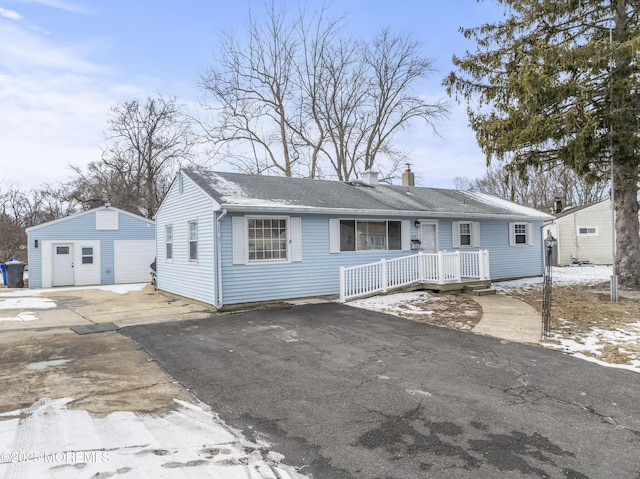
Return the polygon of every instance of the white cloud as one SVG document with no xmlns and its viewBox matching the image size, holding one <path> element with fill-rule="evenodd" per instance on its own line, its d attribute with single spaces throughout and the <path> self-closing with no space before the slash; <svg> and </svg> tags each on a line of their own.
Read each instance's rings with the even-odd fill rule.
<svg viewBox="0 0 640 479">
<path fill-rule="evenodd" d="M 24 18 L 17 12 L 12 10 L 8 10 L 1 7 L 0 8 L 0 16 L 1 16 L 8 19 L 18 21 L 22 20 Z"/>
<path fill-rule="evenodd" d="M 85 14 L 90 12 L 86 7 L 77 5 L 71 3 L 54 0 L 17 0 L 21 3 L 26 4 L 36 4 L 74 13 Z"/>
<path fill-rule="evenodd" d="M 110 108 L 114 103 L 137 92 L 136 87 L 115 83 L 116 71 L 90 60 L 92 55 L 101 45 L 92 40 L 79 44 L 65 45 L 26 26 L 5 23 L 0 30 L 0 148 L 0 179 L 20 183 L 25 190 L 43 184 L 67 180 L 70 175 L 69 164 L 84 166 L 91 161 L 99 160 L 103 134 Z"/>
</svg>

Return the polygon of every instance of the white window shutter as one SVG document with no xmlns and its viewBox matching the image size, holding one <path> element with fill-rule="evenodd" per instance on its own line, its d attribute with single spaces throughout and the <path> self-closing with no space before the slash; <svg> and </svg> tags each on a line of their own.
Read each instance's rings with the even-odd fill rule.
<svg viewBox="0 0 640 479">
<path fill-rule="evenodd" d="M 330 250 L 329 253 L 340 253 L 340 219 L 329 219 Z"/>
<path fill-rule="evenodd" d="M 302 234 L 301 217 L 291 217 L 290 220 L 290 234 L 289 232 L 291 261 L 294 262 L 302 261 Z"/>
<path fill-rule="evenodd" d="M 402 220 L 401 227 L 401 247 L 403 251 L 411 250 L 410 231 L 410 220 Z"/>
<path fill-rule="evenodd" d="M 534 223 L 527 223 L 526 226 L 527 241 L 528 245 L 533 245 L 534 243 L 533 224 Z"/>
<path fill-rule="evenodd" d="M 516 245 L 515 236 L 515 223 L 509 223 L 509 246 L 514 246 Z"/>
<path fill-rule="evenodd" d="M 452 222 L 452 247 L 457 248 L 461 247 L 460 246 L 460 233 L 459 222 Z"/>
<path fill-rule="evenodd" d="M 471 243 L 472 247 L 480 247 L 480 223 L 478 222 L 473 222 L 471 228 Z"/>
<path fill-rule="evenodd" d="M 234 216 L 232 219 L 232 229 L 233 259 L 233 264 L 245 264 L 247 256 L 246 252 L 247 242 L 245 226 L 245 218 L 241 216 Z"/>
</svg>

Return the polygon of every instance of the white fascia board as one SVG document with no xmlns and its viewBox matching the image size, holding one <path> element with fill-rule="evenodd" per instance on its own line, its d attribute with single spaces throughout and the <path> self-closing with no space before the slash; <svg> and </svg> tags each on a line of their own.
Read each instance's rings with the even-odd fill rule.
<svg viewBox="0 0 640 479">
<path fill-rule="evenodd" d="M 382 210 L 331 208 L 323 208 L 288 205 L 277 206 L 267 205 L 265 206 L 255 205 L 221 204 L 216 211 L 225 209 L 231 212 L 271 213 L 278 214 L 310 214 L 339 215 L 378 216 L 392 217 L 394 216 L 432 218 L 454 218 L 520 220 L 526 219 L 531 220 L 543 220 L 552 219 L 551 215 L 540 213 L 540 215 L 533 216 L 512 214 L 496 214 L 453 212 L 437 212 L 402 210 Z"/>
</svg>

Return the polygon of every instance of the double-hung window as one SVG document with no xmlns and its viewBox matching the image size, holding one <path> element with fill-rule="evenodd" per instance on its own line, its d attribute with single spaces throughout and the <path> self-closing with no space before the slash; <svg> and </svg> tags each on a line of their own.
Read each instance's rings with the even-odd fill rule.
<svg viewBox="0 0 640 479">
<path fill-rule="evenodd" d="M 533 245 L 533 223 L 509 223 L 509 242 L 510 246 L 522 246 Z"/>
<path fill-rule="evenodd" d="M 165 250 L 166 260 L 172 260 L 173 256 L 173 225 L 165 225 Z"/>
<path fill-rule="evenodd" d="M 82 255 L 82 264 L 93 264 L 94 260 L 93 253 L 93 247 L 82 247 L 81 251 Z"/>
<path fill-rule="evenodd" d="M 455 248 L 459 248 L 480 247 L 480 222 L 462 221 L 456 221 L 452 223 L 452 246 Z"/>
<path fill-rule="evenodd" d="M 472 224 L 468 222 L 461 222 L 459 225 L 459 234 L 460 246 L 471 246 L 471 232 Z"/>
<path fill-rule="evenodd" d="M 197 221 L 193 220 L 188 223 L 189 247 L 189 261 L 197 261 L 198 257 L 198 228 Z"/>
</svg>

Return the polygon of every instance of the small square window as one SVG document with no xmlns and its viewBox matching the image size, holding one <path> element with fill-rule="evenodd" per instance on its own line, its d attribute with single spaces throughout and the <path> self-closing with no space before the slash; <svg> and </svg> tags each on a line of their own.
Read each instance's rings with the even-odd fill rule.
<svg viewBox="0 0 640 479">
<path fill-rule="evenodd" d="M 82 251 L 82 264 L 93 264 L 93 248 L 91 247 L 83 247 L 81 251 Z"/>
</svg>

